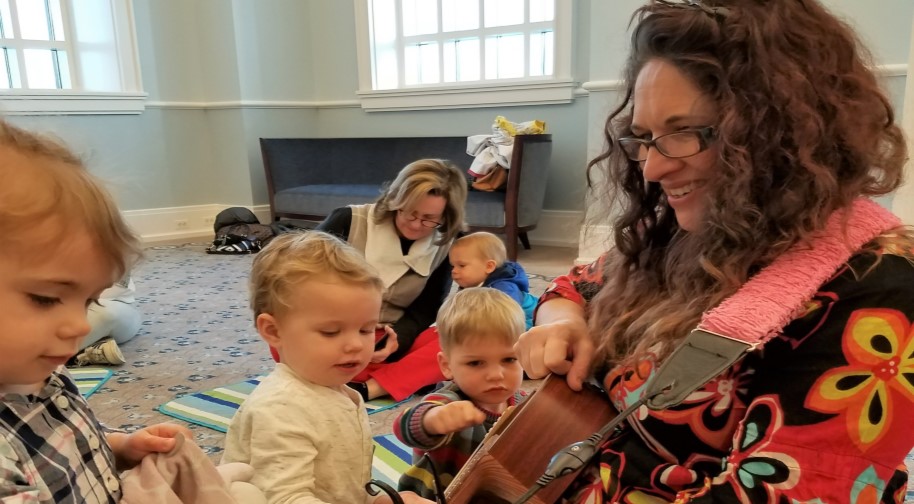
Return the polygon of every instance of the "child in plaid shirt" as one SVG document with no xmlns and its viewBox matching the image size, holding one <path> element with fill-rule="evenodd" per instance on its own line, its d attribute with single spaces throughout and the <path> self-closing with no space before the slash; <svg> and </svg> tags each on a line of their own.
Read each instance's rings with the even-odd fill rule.
<svg viewBox="0 0 914 504">
<path fill-rule="evenodd" d="M 192 439 L 188 429 L 170 424 L 156 425 L 131 433 L 105 433 L 62 365 L 78 351 L 81 340 L 90 332 L 86 308 L 127 271 L 140 254 L 138 242 L 121 217 L 110 196 L 72 153 L 61 145 L 0 121 L 0 234 L 5 238 L 0 254 L 0 305 L 7 311 L 0 324 L 0 499 L 4 502 L 55 503 L 117 503 L 121 497 L 120 470 L 134 466 L 147 454 L 171 451 L 178 433 Z"/>
<path fill-rule="evenodd" d="M 460 291 L 448 298 L 438 313 L 436 322 L 442 351 L 437 354 L 441 371 L 451 382 L 424 397 L 417 405 L 401 413 L 392 426 L 395 434 L 403 443 L 414 448 L 413 465 L 399 480 L 399 491 L 411 490 L 427 499 L 435 499 L 435 494 L 443 491 L 508 407 L 516 405 L 525 394 L 519 389 L 524 375 L 513 346 L 525 327 L 524 314 L 519 305 L 505 293 L 489 287 L 472 287 Z M 433 471 L 437 472 L 443 488 L 433 489 Z"/>
</svg>

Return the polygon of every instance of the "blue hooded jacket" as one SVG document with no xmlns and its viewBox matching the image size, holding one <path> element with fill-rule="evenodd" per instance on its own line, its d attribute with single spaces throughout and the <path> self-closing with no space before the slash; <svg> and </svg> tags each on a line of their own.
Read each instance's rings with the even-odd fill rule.
<svg viewBox="0 0 914 504">
<path fill-rule="evenodd" d="M 481 286 L 494 288 L 507 294 L 515 300 L 522 308 L 525 314 L 526 328 L 529 329 L 533 323 L 533 312 L 536 306 L 537 298 L 529 293 L 529 283 L 527 275 L 525 271 L 521 265 L 512 261 L 507 261 L 502 265 L 491 272 Z"/>
</svg>

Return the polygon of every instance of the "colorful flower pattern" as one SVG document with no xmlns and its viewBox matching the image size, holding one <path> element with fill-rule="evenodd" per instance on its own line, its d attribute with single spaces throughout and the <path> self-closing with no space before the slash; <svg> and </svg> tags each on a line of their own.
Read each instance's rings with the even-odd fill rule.
<svg viewBox="0 0 914 504">
<path fill-rule="evenodd" d="M 842 349 L 849 364 L 827 371 L 816 383 L 807 400 L 808 407 L 821 412 L 842 414 L 846 419 L 848 432 L 856 445 L 864 452 L 891 432 L 893 419 L 891 415 L 895 401 L 914 402 L 914 329 L 905 315 L 897 310 L 881 309 L 862 309 L 854 312 L 847 324 L 842 342 Z"/>
<path fill-rule="evenodd" d="M 914 429 L 908 426 L 914 417 L 914 269 L 904 257 L 885 255 L 874 265 L 872 256 L 860 255 L 821 288 L 800 316 L 783 330 L 783 334 L 693 394 L 677 407 L 659 412 L 644 410 L 626 420 L 630 428 L 609 441 L 567 492 L 563 502 L 662 502 L 819 503 L 829 502 L 884 503 L 904 501 L 907 476 L 903 461 L 914 445 Z M 610 398 L 617 407 L 635 402 L 654 368 L 651 363 L 639 363 L 636 369 L 612 369 L 604 381 Z M 588 281 L 600 275 L 588 270 Z"/>
</svg>

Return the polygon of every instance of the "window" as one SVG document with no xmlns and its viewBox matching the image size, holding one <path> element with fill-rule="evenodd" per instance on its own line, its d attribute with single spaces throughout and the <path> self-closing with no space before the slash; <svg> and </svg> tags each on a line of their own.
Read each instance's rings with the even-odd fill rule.
<svg viewBox="0 0 914 504">
<path fill-rule="evenodd" d="M 571 102 L 574 86 L 570 77 L 572 0 L 356 0 L 360 80 L 360 95 L 364 109 L 386 110 L 552 103 Z"/>
<path fill-rule="evenodd" d="M 130 0 L 0 0 L 0 110 L 2 114 L 134 113 L 142 111 L 145 95 L 141 90 Z"/>
</svg>

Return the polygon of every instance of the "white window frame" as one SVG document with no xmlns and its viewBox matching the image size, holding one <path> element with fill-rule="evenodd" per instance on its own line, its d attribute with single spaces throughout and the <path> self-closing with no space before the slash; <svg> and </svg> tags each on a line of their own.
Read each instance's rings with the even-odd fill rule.
<svg viewBox="0 0 914 504">
<path fill-rule="evenodd" d="M 0 90 L 0 115 L 62 115 L 85 114 L 138 114 L 144 111 L 147 94 L 143 91 L 136 38 L 132 0 L 92 0 L 98 6 L 110 8 L 111 23 L 108 40 L 98 41 L 98 29 L 84 29 L 94 38 L 79 37 L 79 17 L 76 11 L 85 0 L 62 0 L 62 11 L 70 13 L 64 17 L 72 53 L 68 55 L 71 63 L 71 78 L 75 89 L 82 81 L 81 75 L 89 68 L 81 68 L 80 51 L 91 50 L 104 56 L 109 66 L 117 66 L 112 79 L 116 80 L 115 89 L 103 91 L 67 90 L 36 90 L 20 89 Z"/>
<path fill-rule="evenodd" d="M 572 78 L 572 32 L 573 0 L 556 0 L 555 8 L 554 55 L 553 76 L 516 79 L 504 79 L 415 86 L 386 90 L 374 90 L 372 86 L 371 44 L 369 32 L 369 13 L 368 0 L 355 0 L 356 37 L 359 83 L 357 94 L 365 111 L 384 111 L 514 106 L 570 103 L 574 98 L 575 83 Z"/>
</svg>

